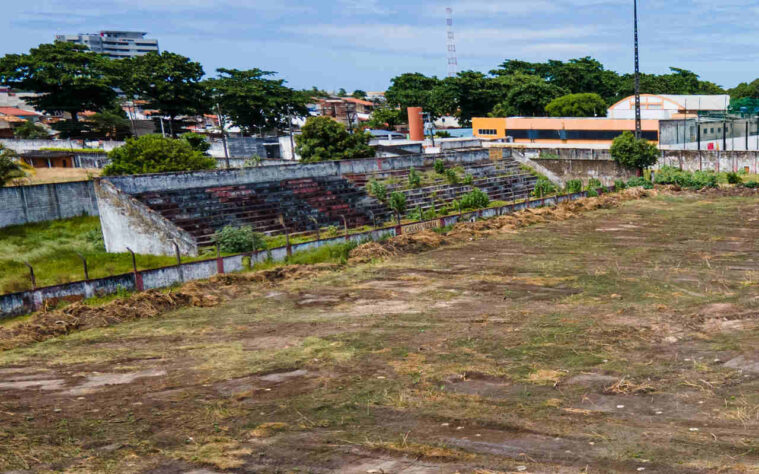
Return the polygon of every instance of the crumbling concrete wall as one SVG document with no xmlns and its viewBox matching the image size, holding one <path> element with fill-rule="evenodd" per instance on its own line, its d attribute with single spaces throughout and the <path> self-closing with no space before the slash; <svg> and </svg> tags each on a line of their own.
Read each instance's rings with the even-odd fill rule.
<svg viewBox="0 0 759 474">
<path fill-rule="evenodd" d="M 101 226 L 107 252 L 127 252 L 129 248 L 136 253 L 154 255 L 171 255 L 175 253 L 175 242 L 179 247 L 180 252 L 184 255 L 196 256 L 198 252 L 197 244 L 192 236 L 172 223 L 137 200 L 115 187 L 108 180 L 100 179 L 95 181 L 95 190 L 100 211 Z"/>
<path fill-rule="evenodd" d="M 0 187 L 0 228 L 15 225 L 69 218 L 86 215 L 95 216 L 99 214 L 97 201 L 92 180 L 79 182 L 47 184 L 31 186 Z"/>
<path fill-rule="evenodd" d="M 599 179 L 603 184 L 608 185 L 613 184 L 614 180 L 621 179 L 626 181 L 636 175 L 636 171 L 620 166 L 615 161 L 599 160 L 573 159 L 569 160 L 563 159 L 540 159 L 534 161 L 550 171 L 554 174 L 560 176 L 565 183 L 568 180 L 579 179 L 586 181 L 591 178 Z"/>
</svg>

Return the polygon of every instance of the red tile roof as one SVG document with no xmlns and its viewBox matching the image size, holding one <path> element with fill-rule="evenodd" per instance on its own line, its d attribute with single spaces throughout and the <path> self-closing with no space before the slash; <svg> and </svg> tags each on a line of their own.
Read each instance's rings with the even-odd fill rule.
<svg viewBox="0 0 759 474">
<path fill-rule="evenodd" d="M 38 116 L 43 115 L 36 112 L 23 110 L 18 108 L 12 107 L 0 107 L 0 114 L 4 115 L 15 116 Z"/>
<path fill-rule="evenodd" d="M 343 100 L 357 104 L 367 106 L 374 106 L 374 103 L 372 102 L 360 99 L 348 97 L 349 98 L 343 98 Z"/>
</svg>

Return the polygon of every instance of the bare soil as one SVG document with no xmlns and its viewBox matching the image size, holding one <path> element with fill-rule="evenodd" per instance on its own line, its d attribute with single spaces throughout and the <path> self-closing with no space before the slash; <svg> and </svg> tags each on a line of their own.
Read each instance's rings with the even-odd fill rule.
<svg viewBox="0 0 759 474">
<path fill-rule="evenodd" d="M 538 209 L 514 221 L 503 219 L 469 224 L 439 239 L 427 234 L 423 254 L 405 254 L 420 247 L 414 239 L 364 248 L 348 268 L 280 270 L 266 274 L 231 275 L 170 293 L 179 303 L 140 302 L 115 302 L 100 308 L 73 307 L 9 327 L 0 356 L 0 471 L 200 473 L 243 472 L 657 472 L 661 473 L 752 472 L 759 470 L 759 259 L 759 203 L 755 197 L 678 193 L 613 203 L 597 200 L 590 210 L 564 208 L 565 220 Z M 67 330 L 55 331 L 58 320 Z"/>
</svg>

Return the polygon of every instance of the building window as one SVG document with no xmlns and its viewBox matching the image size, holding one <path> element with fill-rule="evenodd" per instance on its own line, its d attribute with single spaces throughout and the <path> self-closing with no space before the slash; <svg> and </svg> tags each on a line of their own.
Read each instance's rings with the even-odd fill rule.
<svg viewBox="0 0 759 474">
<path fill-rule="evenodd" d="M 479 135 L 497 135 L 497 130 L 493 129 L 479 129 L 478 132 Z"/>
</svg>

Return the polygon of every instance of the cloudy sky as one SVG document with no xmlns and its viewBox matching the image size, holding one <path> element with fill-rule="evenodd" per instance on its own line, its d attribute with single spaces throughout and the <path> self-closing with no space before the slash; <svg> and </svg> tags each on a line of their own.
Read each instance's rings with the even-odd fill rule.
<svg viewBox="0 0 759 474">
<path fill-rule="evenodd" d="M 441 76 L 447 73 L 445 7 L 453 7 L 460 69 L 488 71 L 509 57 L 534 61 L 592 56 L 600 60 L 610 69 L 629 73 L 632 68 L 632 0 L 171 0 L 42 0 L 22 1 L 0 0 L 0 54 L 24 52 L 40 43 L 52 41 L 57 33 L 95 32 L 105 28 L 146 31 L 159 40 L 162 49 L 183 54 L 201 62 L 209 75 L 220 67 L 265 69 L 279 72 L 293 87 L 306 88 L 384 90 L 393 76 L 409 71 Z M 669 65 L 694 70 L 704 78 L 727 87 L 758 77 L 759 3 L 755 0 L 640 0 L 642 70 L 648 72 L 665 73 Z"/>
</svg>

